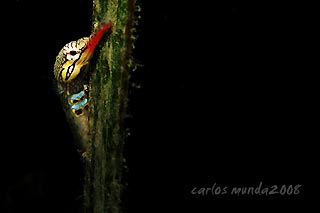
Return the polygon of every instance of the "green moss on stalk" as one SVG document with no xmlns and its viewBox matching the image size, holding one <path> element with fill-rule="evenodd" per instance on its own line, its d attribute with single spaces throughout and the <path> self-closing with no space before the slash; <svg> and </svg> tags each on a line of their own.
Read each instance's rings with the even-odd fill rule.
<svg viewBox="0 0 320 213">
<path fill-rule="evenodd" d="M 95 70 L 91 78 L 90 83 L 91 88 L 90 95 L 91 109 L 89 118 L 90 132 L 90 146 L 88 150 L 88 158 L 85 167 L 84 194 L 84 212 L 97 213 L 117 213 L 121 212 L 121 200 L 123 189 L 122 175 L 124 166 L 123 148 L 125 135 L 124 122 L 124 117 L 126 113 L 127 95 L 129 76 L 129 72 L 131 68 L 131 53 L 133 40 L 131 34 L 134 23 L 135 0 L 95 0 L 93 10 L 93 20 L 94 24 L 98 24 L 103 19 L 109 20 L 113 25 L 112 32 L 109 38 L 101 46 L 101 50 L 94 66 Z"/>
</svg>

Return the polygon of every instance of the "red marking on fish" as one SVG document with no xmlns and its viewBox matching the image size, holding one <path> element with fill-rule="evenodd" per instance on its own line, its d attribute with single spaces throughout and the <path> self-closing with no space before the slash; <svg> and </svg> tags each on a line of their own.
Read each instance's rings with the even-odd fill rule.
<svg viewBox="0 0 320 213">
<path fill-rule="evenodd" d="M 88 51 L 91 53 L 93 53 L 96 47 L 103 36 L 109 29 L 111 29 L 112 26 L 111 23 L 104 23 L 91 37 L 88 43 Z"/>
</svg>

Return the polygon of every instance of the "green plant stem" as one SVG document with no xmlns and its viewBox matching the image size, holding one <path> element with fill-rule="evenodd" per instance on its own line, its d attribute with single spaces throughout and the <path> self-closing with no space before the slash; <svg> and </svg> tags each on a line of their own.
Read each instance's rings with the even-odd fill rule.
<svg viewBox="0 0 320 213">
<path fill-rule="evenodd" d="M 104 19 L 111 22 L 113 26 L 110 36 L 102 46 L 98 57 L 94 65 L 95 69 L 90 81 L 90 99 L 91 105 L 89 118 L 90 140 L 90 145 L 87 152 L 87 160 L 84 173 L 84 199 L 83 212 L 90 213 L 118 213 L 122 212 L 121 202 L 124 185 L 122 181 L 124 162 L 123 149 L 125 137 L 124 119 L 126 112 L 128 83 L 129 79 L 129 70 L 131 69 L 132 33 L 134 18 L 135 0 L 95 0 L 93 7 L 93 24 L 98 24 Z"/>
</svg>

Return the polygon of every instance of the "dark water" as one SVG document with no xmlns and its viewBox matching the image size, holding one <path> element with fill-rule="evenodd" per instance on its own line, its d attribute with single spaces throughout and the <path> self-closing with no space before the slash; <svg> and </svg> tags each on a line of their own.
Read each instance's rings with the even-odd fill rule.
<svg viewBox="0 0 320 213">
<path fill-rule="evenodd" d="M 233 10 L 190 3 L 165 1 L 141 1 L 142 11 L 134 55 L 138 63 L 143 64 L 132 75 L 132 82 L 141 85 L 141 89 L 130 88 L 129 117 L 127 121 L 130 128 L 130 136 L 126 144 L 126 152 L 129 170 L 127 177 L 129 184 L 125 206 L 127 212 L 153 212 L 160 209 L 166 212 L 176 208 L 180 211 L 205 212 L 218 207 L 232 207 L 249 210 L 256 204 L 263 208 L 274 209 L 279 203 L 282 210 L 308 206 L 302 205 L 316 186 L 312 180 L 315 176 L 315 153 L 317 113 L 316 108 L 317 92 L 314 39 L 314 11 L 310 9 L 238 8 Z M 11 12 L 5 24 L 4 55 L 1 79 L 3 83 L 2 111 L 3 117 L 2 137 L 1 212 L 77 212 L 81 201 L 81 169 L 68 127 L 61 109 L 53 82 L 53 66 L 56 54 L 65 43 L 90 34 L 90 1 L 79 0 L 65 1 L 28 1 L 20 0 L 2 8 Z M 263 187 L 270 188 L 274 185 L 280 188 L 302 185 L 297 195 L 252 196 L 212 195 L 212 186 L 230 189 L 235 186 L 256 187 L 263 181 Z"/>
</svg>

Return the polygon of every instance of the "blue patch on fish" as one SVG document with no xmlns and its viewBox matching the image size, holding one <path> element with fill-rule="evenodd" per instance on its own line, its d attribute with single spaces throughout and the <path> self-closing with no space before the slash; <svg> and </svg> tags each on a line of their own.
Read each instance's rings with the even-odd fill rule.
<svg viewBox="0 0 320 213">
<path fill-rule="evenodd" d="M 88 104 L 88 101 L 86 97 L 85 99 L 84 99 L 73 105 L 72 105 L 71 109 L 76 110 L 83 108 Z"/>
<path fill-rule="evenodd" d="M 82 98 L 85 94 L 85 93 L 82 89 L 82 91 L 76 94 L 73 94 L 70 99 L 73 100 L 78 100 Z"/>
</svg>

